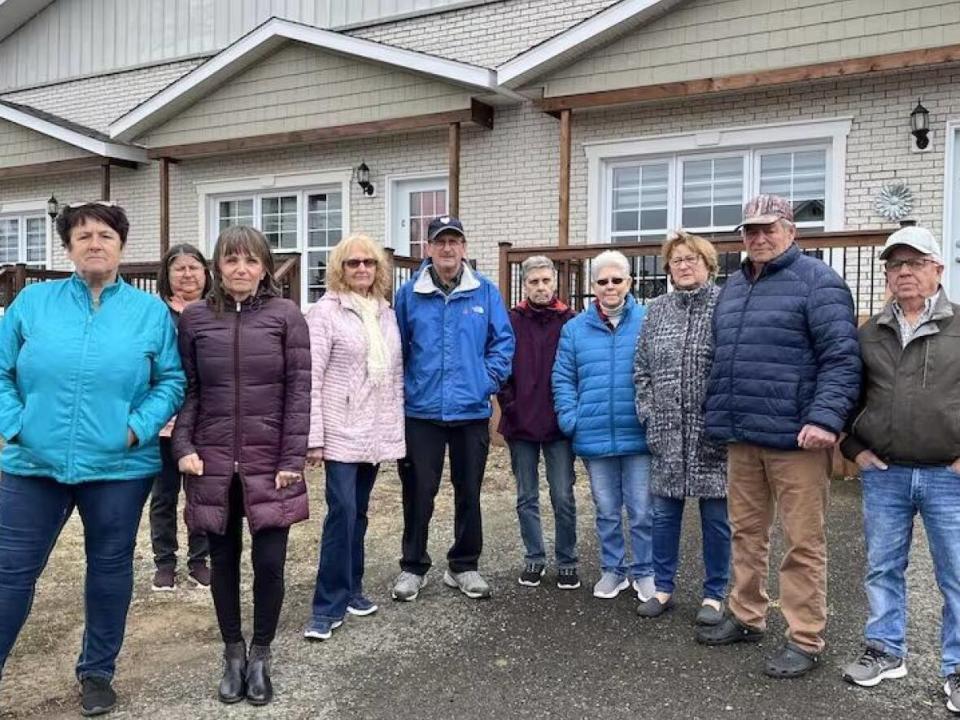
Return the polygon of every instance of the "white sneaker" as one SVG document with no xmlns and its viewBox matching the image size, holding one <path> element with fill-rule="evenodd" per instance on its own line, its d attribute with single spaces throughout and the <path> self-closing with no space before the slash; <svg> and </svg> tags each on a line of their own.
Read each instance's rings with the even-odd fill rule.
<svg viewBox="0 0 960 720">
<path fill-rule="evenodd" d="M 594 585 L 593 592 L 594 597 L 605 599 L 611 599 L 617 597 L 620 592 L 630 587 L 630 582 L 626 577 L 610 571 L 603 572 L 598 582 Z"/>
</svg>

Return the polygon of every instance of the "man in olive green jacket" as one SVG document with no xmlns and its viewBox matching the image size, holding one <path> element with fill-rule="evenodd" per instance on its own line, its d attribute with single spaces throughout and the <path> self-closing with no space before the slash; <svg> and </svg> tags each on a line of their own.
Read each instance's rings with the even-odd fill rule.
<svg viewBox="0 0 960 720">
<path fill-rule="evenodd" d="M 906 591 L 905 576 L 915 513 L 923 519 L 938 584 L 944 599 L 941 672 L 948 708 L 955 713 L 960 709 L 960 458 L 960 307 L 950 302 L 940 284 L 944 267 L 938 242 L 926 228 L 906 227 L 890 235 L 881 253 L 893 299 L 861 328 L 859 338 L 864 368 L 861 401 L 841 448 L 845 456 L 856 462 L 861 471 L 868 570 L 865 585 L 870 607 L 863 654 L 843 670 L 844 680 L 866 687 L 906 675 Z"/>
</svg>

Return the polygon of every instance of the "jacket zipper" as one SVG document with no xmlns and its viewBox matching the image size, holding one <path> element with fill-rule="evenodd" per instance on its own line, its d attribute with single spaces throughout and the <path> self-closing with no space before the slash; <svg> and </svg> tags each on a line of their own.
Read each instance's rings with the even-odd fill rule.
<svg viewBox="0 0 960 720">
<path fill-rule="evenodd" d="M 923 365 L 922 382 L 921 386 L 924 390 L 926 388 L 927 372 L 928 364 L 929 346 L 929 342 L 925 340 L 924 343 L 924 358 Z"/>
<path fill-rule="evenodd" d="M 241 303 L 236 302 L 236 318 L 234 338 L 234 378 L 235 384 L 234 449 L 234 473 L 239 474 L 240 444 L 240 421 L 241 417 L 240 408 L 240 335 L 241 313 Z"/>
<path fill-rule="evenodd" d="M 744 320 L 749 303 L 752 296 L 752 292 L 762 273 L 757 275 L 756 280 L 750 283 L 746 297 L 741 311 L 741 315 L 734 343 L 734 353 L 731 358 L 729 366 L 730 386 L 730 393 L 733 394 L 734 382 L 734 368 L 736 364 L 736 351 L 739 347 L 739 341 L 742 331 Z M 732 419 L 730 425 L 731 433 L 734 437 L 730 440 L 736 440 L 735 423 Z"/>
<path fill-rule="evenodd" d="M 615 408 L 613 387 L 615 389 L 615 369 L 617 350 L 617 329 L 626 319 L 622 314 L 620 321 L 611 331 L 611 340 L 613 352 L 610 355 L 610 385 L 611 391 L 609 395 L 609 411 L 612 446 L 613 453 L 616 454 L 617 448 L 616 423 L 614 416 Z"/>
</svg>

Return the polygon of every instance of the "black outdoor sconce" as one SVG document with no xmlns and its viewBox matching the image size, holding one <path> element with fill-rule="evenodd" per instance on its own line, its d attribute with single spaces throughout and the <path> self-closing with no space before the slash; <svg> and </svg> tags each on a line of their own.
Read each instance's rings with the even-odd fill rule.
<svg viewBox="0 0 960 720">
<path fill-rule="evenodd" d="M 918 100 L 918 104 L 912 112 L 910 116 L 911 132 L 915 139 L 916 148 L 923 151 L 929 147 L 929 112 Z"/>
<path fill-rule="evenodd" d="M 54 223 L 59 213 L 60 205 L 55 196 L 51 195 L 49 199 L 46 204 L 46 211 L 51 220 Z"/>
<path fill-rule="evenodd" d="M 364 195 L 369 196 L 373 196 L 375 192 L 375 188 L 372 182 L 370 182 L 370 168 L 363 162 L 355 169 L 355 178 Z"/>
</svg>

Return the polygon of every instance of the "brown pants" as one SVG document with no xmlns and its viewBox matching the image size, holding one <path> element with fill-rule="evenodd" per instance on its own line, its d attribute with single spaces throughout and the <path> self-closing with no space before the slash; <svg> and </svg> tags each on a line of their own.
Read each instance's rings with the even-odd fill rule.
<svg viewBox="0 0 960 720">
<path fill-rule="evenodd" d="M 776 507 L 783 529 L 786 547 L 779 574 L 781 608 L 788 625 L 787 638 L 802 649 L 819 653 L 824 647 L 823 634 L 826 622 L 826 561 L 825 516 L 829 490 L 830 452 L 826 450 L 804 450 L 786 451 L 739 443 L 728 446 L 728 510 L 732 533 L 733 586 L 728 601 L 729 609 L 741 623 L 765 629 L 768 605 L 769 537 Z"/>
</svg>

